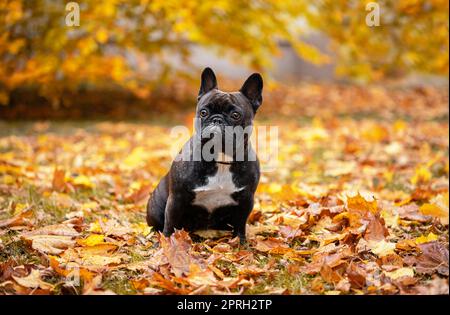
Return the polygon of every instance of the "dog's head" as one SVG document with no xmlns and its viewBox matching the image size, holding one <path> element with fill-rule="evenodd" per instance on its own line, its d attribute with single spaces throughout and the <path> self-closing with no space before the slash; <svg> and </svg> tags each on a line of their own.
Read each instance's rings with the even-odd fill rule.
<svg viewBox="0 0 450 315">
<path fill-rule="evenodd" d="M 262 97 L 263 81 L 261 75 L 256 73 L 249 76 L 238 92 L 223 92 L 218 89 L 217 80 L 213 71 L 209 68 L 205 68 L 202 73 L 201 78 L 201 84 L 196 111 L 196 117 L 200 123 L 202 138 L 210 138 L 212 134 L 220 134 L 224 136 L 229 133 L 230 127 L 241 127 L 244 129 L 252 126 L 254 117 L 258 109 L 262 103 Z"/>
</svg>

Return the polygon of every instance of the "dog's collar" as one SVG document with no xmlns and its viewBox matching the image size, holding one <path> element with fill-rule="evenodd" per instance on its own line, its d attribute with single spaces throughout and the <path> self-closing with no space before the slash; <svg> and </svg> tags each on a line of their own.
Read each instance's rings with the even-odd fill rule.
<svg viewBox="0 0 450 315">
<path fill-rule="evenodd" d="M 230 165 L 234 162 L 227 162 L 219 161 L 215 161 L 220 164 Z"/>
</svg>

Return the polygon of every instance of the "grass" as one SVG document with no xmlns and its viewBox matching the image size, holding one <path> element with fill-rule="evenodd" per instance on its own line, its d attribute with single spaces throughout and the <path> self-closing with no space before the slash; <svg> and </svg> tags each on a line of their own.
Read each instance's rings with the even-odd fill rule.
<svg viewBox="0 0 450 315">
<path fill-rule="evenodd" d="M 282 268 L 282 269 L 270 278 L 261 278 L 258 284 L 248 289 L 243 293 L 248 294 L 262 294 L 266 293 L 268 288 L 288 290 L 292 294 L 303 294 L 308 287 L 313 277 L 307 275 L 302 273 L 296 274 L 289 272 L 286 268 Z"/>
<path fill-rule="evenodd" d="M 112 271 L 108 272 L 103 276 L 102 283 L 102 288 L 106 290 L 111 290 L 117 294 L 124 295 L 136 294 L 137 292 L 129 280 L 131 275 L 134 273 L 121 270 Z"/>
<path fill-rule="evenodd" d="M 22 240 L 18 239 L 15 237 L 8 237 L 2 236 L 2 240 L 3 246 L 0 252 L 0 262 L 6 262 L 10 260 L 14 261 L 16 265 L 35 264 L 41 264 L 42 260 L 37 254 L 34 250 L 30 249 L 29 245 Z"/>
</svg>

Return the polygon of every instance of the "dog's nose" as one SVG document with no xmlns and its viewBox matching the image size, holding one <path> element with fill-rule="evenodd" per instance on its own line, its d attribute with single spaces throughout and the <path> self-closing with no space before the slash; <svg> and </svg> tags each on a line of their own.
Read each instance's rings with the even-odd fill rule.
<svg viewBox="0 0 450 315">
<path fill-rule="evenodd" d="M 213 123 L 216 124 L 223 124 L 223 119 L 219 117 L 214 117 L 212 120 Z"/>
</svg>

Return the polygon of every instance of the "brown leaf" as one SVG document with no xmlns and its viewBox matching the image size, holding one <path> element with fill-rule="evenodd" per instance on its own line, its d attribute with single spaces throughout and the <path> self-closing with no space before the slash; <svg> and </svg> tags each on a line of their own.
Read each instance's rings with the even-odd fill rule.
<svg viewBox="0 0 450 315">
<path fill-rule="evenodd" d="M 351 284 L 351 286 L 360 289 L 364 287 L 366 283 L 366 279 L 367 275 L 365 271 L 360 267 L 356 264 L 353 263 L 349 265 L 347 269 L 347 273 L 348 279 Z"/>
<path fill-rule="evenodd" d="M 64 181 L 65 175 L 65 171 L 61 169 L 55 168 L 53 176 L 52 185 L 53 190 L 57 191 L 61 191 L 64 189 L 65 183 L 65 179 Z"/>
<path fill-rule="evenodd" d="M 86 289 L 86 285 L 92 281 L 94 277 L 94 273 L 93 273 L 88 270 L 77 265 L 73 264 L 70 265 L 70 269 L 68 266 L 63 267 L 55 256 L 49 256 L 49 260 L 50 266 L 56 273 L 65 277 L 70 276 L 74 272 L 76 271 L 80 277 L 84 280 Z"/>
<path fill-rule="evenodd" d="M 187 232 L 183 230 L 177 230 L 171 236 L 167 238 L 161 234 L 160 237 L 160 241 L 163 252 L 169 263 L 176 277 L 181 277 L 184 273 L 186 276 L 189 272 L 189 267 L 194 261 L 189 252 L 192 246 L 192 242 Z"/>
<path fill-rule="evenodd" d="M 140 291 L 143 290 L 148 287 L 150 283 L 147 279 L 143 278 L 138 278 L 140 279 L 132 279 L 131 282 L 133 286 L 135 289 Z"/>
<path fill-rule="evenodd" d="M 80 235 L 80 233 L 75 229 L 73 224 L 69 223 L 62 223 L 60 224 L 50 225 L 37 229 L 27 232 L 22 233 L 22 236 L 26 238 L 31 236 L 40 235 L 53 235 L 66 236 L 75 237 Z"/>
<path fill-rule="evenodd" d="M 300 237 L 302 234 L 302 230 L 299 228 L 294 228 L 288 225 L 284 225 L 286 226 L 281 226 L 279 229 L 280 234 L 285 238 L 290 239 L 294 239 Z"/>
<path fill-rule="evenodd" d="M 39 251 L 44 253 L 55 254 L 60 254 L 66 249 L 74 246 L 76 242 L 73 238 L 79 235 L 80 233 L 74 229 L 73 224 L 69 223 L 60 223 L 62 224 L 57 224 L 43 227 L 32 231 L 22 233 L 21 237 L 26 240 L 32 242 L 32 248 Z"/>
<path fill-rule="evenodd" d="M 394 253 L 393 254 L 389 254 L 381 257 L 380 260 L 382 268 L 387 271 L 391 271 L 400 267 L 403 267 L 403 259 L 398 255 Z"/>
<path fill-rule="evenodd" d="M 125 199 L 128 201 L 130 201 L 136 204 L 138 204 L 143 201 L 144 201 L 148 198 L 150 194 L 153 189 L 153 186 L 151 185 L 144 185 L 138 190 L 129 196 L 128 195 Z"/>
<path fill-rule="evenodd" d="M 44 290 L 49 290 L 53 288 L 53 285 L 49 283 L 45 282 L 41 279 L 40 272 L 36 269 L 32 269 L 30 273 L 30 274 L 25 277 L 17 277 L 13 275 L 12 277 L 16 282 L 22 286 L 29 288 L 40 288 Z"/>
<path fill-rule="evenodd" d="M 14 268 L 15 263 L 13 259 L 10 259 L 5 262 L 0 263 L 0 283 L 1 283 L 9 279 L 10 279 L 14 272 Z"/>
<path fill-rule="evenodd" d="M 329 283 L 336 284 L 343 279 L 342 278 L 336 271 L 335 271 L 330 267 L 327 265 L 323 265 L 320 271 L 320 274 L 325 281 Z"/>
<path fill-rule="evenodd" d="M 27 240 L 32 242 L 32 248 L 36 250 L 44 253 L 53 254 L 60 254 L 66 249 L 74 246 L 76 242 L 72 238 L 71 236 L 51 235 L 36 235 L 32 236 L 23 237 Z"/>
<path fill-rule="evenodd" d="M 344 293 L 348 293 L 350 291 L 351 285 L 349 281 L 345 279 L 341 279 L 337 285 L 336 284 L 335 289 L 340 291 Z"/>
<path fill-rule="evenodd" d="M 374 214 L 369 214 L 369 222 L 367 226 L 366 230 L 364 234 L 364 238 L 368 241 L 375 240 L 377 241 L 385 239 L 389 234 L 389 232 L 386 226 L 385 225 L 384 219 L 378 214 L 372 215 Z"/>
<path fill-rule="evenodd" d="M 22 212 L 13 217 L 8 219 L 0 220 L 0 228 L 16 226 L 25 225 L 31 225 L 31 223 L 26 219 L 32 216 L 32 212 L 30 209 Z"/>
<path fill-rule="evenodd" d="M 325 264 L 326 265 L 332 268 L 337 267 L 346 263 L 346 259 L 352 255 L 350 248 L 346 247 L 341 247 L 333 249 L 329 252 L 325 252 L 313 254 L 312 262 L 302 267 L 302 271 L 309 274 L 315 274 L 319 272 Z"/>
<path fill-rule="evenodd" d="M 274 250 L 278 250 L 287 249 L 288 245 L 282 240 L 277 238 L 270 237 L 265 239 L 258 237 L 256 241 L 257 241 L 255 248 L 260 251 L 265 252 L 266 252 Z"/>
<path fill-rule="evenodd" d="M 362 196 L 358 193 L 356 196 L 352 197 L 347 197 L 347 207 L 350 211 L 366 213 L 367 212 L 377 213 L 378 211 L 377 201 L 375 200 L 369 201 L 367 200 Z"/>
<path fill-rule="evenodd" d="M 416 267 L 416 271 L 420 273 L 430 274 L 436 272 L 449 277 L 449 252 L 448 248 L 441 243 L 436 241 L 417 245 L 423 253 L 415 259 Z"/>
<path fill-rule="evenodd" d="M 169 280 L 165 278 L 160 274 L 156 272 L 155 272 L 152 277 L 150 281 L 151 284 L 155 285 L 164 289 L 172 293 L 179 294 L 185 294 L 189 293 L 189 291 L 183 288 L 177 287 L 174 282 Z"/>
<path fill-rule="evenodd" d="M 420 211 L 420 209 L 418 205 L 414 204 L 407 204 L 409 205 L 402 206 L 396 209 L 401 219 L 420 222 L 426 222 L 431 221 L 432 217 L 428 215 L 423 215 Z"/>
<path fill-rule="evenodd" d="M 189 273 L 187 279 L 187 280 L 191 285 L 198 286 L 209 286 L 216 285 L 217 281 L 212 270 L 208 269 L 202 269 L 199 265 L 195 264 L 191 264 L 189 267 Z"/>
</svg>

